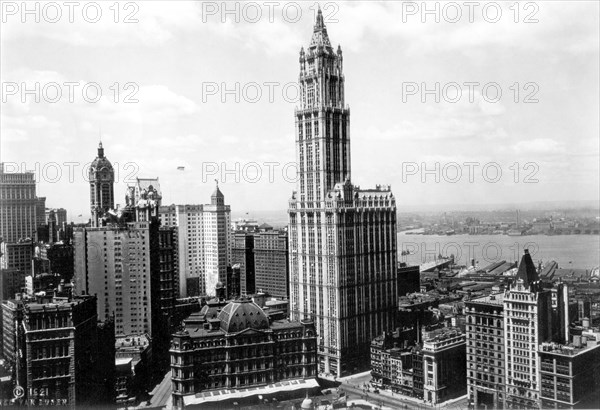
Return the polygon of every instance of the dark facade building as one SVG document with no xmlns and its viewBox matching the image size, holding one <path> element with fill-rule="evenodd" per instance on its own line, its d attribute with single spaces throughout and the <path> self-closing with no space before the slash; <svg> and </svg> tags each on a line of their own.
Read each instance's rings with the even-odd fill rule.
<svg viewBox="0 0 600 410">
<path fill-rule="evenodd" d="M 505 373 L 504 318 L 503 293 L 498 293 L 464 302 L 467 322 L 466 328 L 467 336 L 467 378 L 469 401 L 475 408 L 500 409 L 505 408 L 505 384 L 506 380 Z"/>
<path fill-rule="evenodd" d="M 25 287 L 26 281 L 26 273 L 18 269 L 11 268 L 13 269 L 0 269 L 0 301 L 3 300 L 13 299 L 16 293 L 22 292 L 23 288 Z"/>
<path fill-rule="evenodd" d="M 106 385 L 103 375 L 99 373 L 98 363 L 103 360 L 113 361 L 111 357 L 100 357 L 99 353 L 97 325 L 96 298 L 91 296 L 70 298 L 55 298 L 48 302 L 42 301 L 24 304 L 23 322 L 26 351 L 25 355 L 27 379 L 26 391 L 28 400 L 33 400 L 43 404 L 45 400 L 52 399 L 61 404 L 78 406 L 92 403 L 96 404 L 105 402 L 108 393 L 103 389 Z"/>
<path fill-rule="evenodd" d="M 312 379 L 317 376 L 316 357 L 316 335 L 312 321 L 291 322 L 287 320 L 271 320 L 263 310 L 249 299 L 243 298 L 228 303 L 214 318 L 209 308 L 205 315 L 205 322 L 200 326 L 196 323 L 173 335 L 171 346 L 171 361 L 173 392 L 173 406 L 178 409 L 188 406 L 203 403 L 196 394 L 220 390 L 224 400 L 229 390 L 256 387 L 256 394 L 260 394 L 260 388 L 277 382 Z"/>
<path fill-rule="evenodd" d="M 2 302 L 2 356 L 5 361 L 6 368 L 10 371 L 12 380 L 16 382 L 21 386 L 26 386 L 26 381 L 25 362 L 22 360 L 18 360 L 20 350 L 22 355 L 25 350 L 25 344 L 21 325 L 23 317 L 23 302 L 18 298 L 13 300 L 6 300 Z"/>
<path fill-rule="evenodd" d="M 255 284 L 255 270 L 254 247 L 254 237 L 252 232 L 238 231 L 233 234 L 232 257 L 232 265 L 238 264 L 240 268 L 240 290 L 241 294 L 245 295 L 254 293 L 256 291 Z"/>
<path fill-rule="evenodd" d="M 160 299 L 160 306 L 161 312 L 169 317 L 171 316 L 178 294 L 179 286 L 178 282 L 179 278 L 178 267 L 178 254 L 177 235 L 176 228 L 168 227 L 160 227 L 159 232 L 159 244 L 158 248 L 159 252 L 160 274 L 158 298 Z"/>
<path fill-rule="evenodd" d="M 241 296 L 241 290 L 240 273 L 241 269 L 239 263 L 232 266 L 228 266 L 227 274 L 226 287 L 226 299 L 233 299 L 237 298 Z"/>
<path fill-rule="evenodd" d="M 397 271 L 398 279 L 398 297 L 404 296 L 408 294 L 420 291 L 420 271 L 418 265 L 412 266 L 408 266 L 404 263 L 400 263 Z"/>
<path fill-rule="evenodd" d="M 69 282 L 73 279 L 74 270 L 73 247 L 71 243 L 54 243 L 50 245 L 44 246 L 40 249 L 40 257 L 47 259 L 50 263 L 51 273 L 58 273 L 65 282 Z"/>
<path fill-rule="evenodd" d="M 27 239 L 12 243 L 4 242 L 0 242 L 0 269 L 15 269 L 27 274 L 31 273 L 32 265 L 32 260 L 34 255 L 35 245 L 34 241 Z"/>
<path fill-rule="evenodd" d="M 254 234 L 254 253 L 255 275 L 255 289 L 258 293 L 261 291 L 277 298 L 289 298 L 289 275 L 288 240 L 287 233 L 283 231 L 270 231 L 258 232 Z"/>
</svg>

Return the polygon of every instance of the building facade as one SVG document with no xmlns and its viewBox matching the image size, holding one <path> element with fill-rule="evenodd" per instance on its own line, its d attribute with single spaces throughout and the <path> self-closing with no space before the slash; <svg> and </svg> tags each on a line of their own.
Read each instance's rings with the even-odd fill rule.
<svg viewBox="0 0 600 410">
<path fill-rule="evenodd" d="M 201 392 L 222 390 L 231 391 L 244 388 L 265 386 L 277 382 L 315 378 L 317 374 L 316 359 L 316 335 L 312 321 L 291 322 L 287 320 L 271 320 L 259 306 L 246 297 L 229 303 L 218 312 L 217 316 L 205 315 L 205 322 L 201 324 L 195 323 L 190 327 L 173 335 L 171 346 L 171 364 L 174 408 L 183 408 L 189 398 Z"/>
<path fill-rule="evenodd" d="M 254 233 L 247 231 L 239 231 L 233 233 L 232 248 L 232 264 L 239 265 L 240 271 L 240 292 L 244 295 L 252 294 L 256 291 L 255 284 L 255 266 L 254 243 Z"/>
<path fill-rule="evenodd" d="M 551 291 L 542 289 L 537 271 L 528 250 L 525 250 L 514 281 L 504 293 L 504 330 L 505 350 L 506 408 L 539 408 L 540 398 L 540 363 L 536 353 L 540 344 L 550 340 L 552 335 L 552 320 Z"/>
<path fill-rule="evenodd" d="M 0 243 L 0 253 L 2 254 L 0 258 L 0 269 L 18 270 L 26 274 L 31 273 L 32 267 L 32 261 L 35 248 L 34 241 L 29 239 L 25 240 L 21 240 L 12 243 L 6 242 Z"/>
<path fill-rule="evenodd" d="M 98 316 L 103 322 L 114 315 L 116 335 L 151 333 L 151 305 L 152 301 L 151 288 L 151 252 L 156 251 L 151 249 L 150 236 L 155 227 L 151 227 L 151 222 L 130 222 L 122 224 L 92 228 L 77 228 L 73 237 L 75 289 L 76 294 L 96 295 L 98 299 Z"/>
<path fill-rule="evenodd" d="M 467 349 L 467 385 L 469 401 L 476 408 L 501 409 L 505 407 L 505 373 L 504 312 L 504 293 L 498 293 L 478 298 L 465 302 Z"/>
<path fill-rule="evenodd" d="M 102 360 L 111 360 L 111 358 L 99 357 L 97 326 L 96 298 L 88 296 L 70 299 L 64 298 L 56 298 L 48 302 L 24 304 L 23 324 L 26 347 L 25 354 L 27 381 L 27 399 L 39 404 L 47 403 L 46 400 L 54 400 L 56 404 L 69 405 L 82 405 L 88 403 L 101 403 L 105 385 L 103 377 L 98 371 L 98 363 Z"/>
<path fill-rule="evenodd" d="M 257 292 L 263 291 L 273 297 L 285 299 L 289 298 L 289 263 L 288 240 L 287 233 L 283 231 L 263 231 L 254 234 L 254 253 L 255 275 L 255 288 Z"/>
<path fill-rule="evenodd" d="M 371 190 L 362 190 L 351 183 L 349 109 L 345 104 L 342 48 L 332 49 L 322 15 L 319 10 L 308 51 L 300 50 L 300 76 L 301 103 L 295 114 L 296 123 L 295 134 L 298 170 L 297 188 L 289 202 L 290 296 L 292 319 L 298 320 L 306 315 L 313 316 L 319 338 L 319 371 L 339 376 L 368 368 L 370 340 L 384 331 L 393 331 L 398 290 L 396 280 L 397 271 L 396 201 L 388 186 L 379 186 Z"/>
<path fill-rule="evenodd" d="M 211 196 L 211 203 L 204 206 L 203 219 L 203 235 L 205 270 L 201 282 L 201 294 L 213 295 L 214 290 L 218 282 L 225 283 L 227 278 L 227 267 L 230 261 L 231 249 L 231 227 L 230 206 L 225 204 L 224 196 L 217 183 L 215 190 Z"/>
<path fill-rule="evenodd" d="M 600 402 L 600 347 L 599 340 L 582 340 L 581 336 L 574 336 L 573 343 L 566 345 L 554 343 L 541 343 L 539 350 L 541 394 L 541 408 L 545 409 L 578 408 L 596 408 Z"/>
<path fill-rule="evenodd" d="M 432 337 L 424 339 L 422 350 L 423 358 L 423 381 L 424 399 L 432 404 L 436 404 L 462 395 L 466 393 L 466 341 L 465 335 L 458 329 L 453 328 L 449 329 L 444 329 L 439 333 Z"/>
<path fill-rule="evenodd" d="M 181 297 L 193 296 L 210 294 L 214 291 L 216 283 L 220 281 L 225 283 L 227 275 L 227 268 L 231 253 L 230 206 L 225 204 L 224 195 L 217 186 L 211 197 L 211 203 L 204 205 L 179 205 L 161 206 L 159 210 L 159 216 L 162 226 L 178 227 L 179 293 Z M 198 282 L 198 291 L 193 295 L 187 289 L 188 279 L 193 279 L 194 283 Z"/>
<path fill-rule="evenodd" d="M 4 164 L 0 163 L 0 240 L 11 243 L 17 242 L 21 239 L 34 238 L 37 227 L 37 223 L 38 219 L 37 214 L 38 199 L 36 196 L 36 184 L 33 172 L 18 173 L 6 172 Z"/>
</svg>

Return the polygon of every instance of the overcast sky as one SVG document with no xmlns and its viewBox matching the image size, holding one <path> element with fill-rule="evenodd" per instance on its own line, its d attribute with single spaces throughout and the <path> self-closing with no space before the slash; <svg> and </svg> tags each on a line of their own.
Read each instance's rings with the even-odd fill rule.
<svg viewBox="0 0 600 410">
<path fill-rule="evenodd" d="M 71 216 L 89 217 L 89 189 L 81 169 L 95 157 L 100 134 L 108 158 L 118 170 L 119 183 L 115 187 L 116 201 L 124 204 L 126 177 L 159 177 L 165 203 L 208 203 L 216 177 L 233 211 L 284 210 L 294 187 L 294 166 L 287 166 L 287 178 L 282 177 L 284 165 L 295 161 L 294 114 L 299 49 L 310 42 L 315 13 L 313 4 L 285 2 L 241 4 L 228 3 L 231 14 L 225 14 L 221 2 L 120 2 L 118 16 L 112 2 L 99 2 L 102 15 L 96 18 L 96 7 L 80 3 L 71 11 L 61 2 L 39 9 L 39 16 L 23 13 L 21 2 L 2 2 L 1 57 L 2 102 L 0 160 L 39 171 L 38 195 L 47 196 L 47 207 L 66 207 Z M 473 10 L 459 2 L 449 6 L 439 2 L 439 24 L 434 14 L 423 14 L 421 3 L 321 2 L 331 43 L 343 49 L 347 104 L 351 107 L 352 181 L 365 189 L 376 184 L 391 184 L 400 209 L 430 204 L 480 204 L 558 200 L 599 200 L 599 2 L 543 2 L 503 3 L 499 16 L 495 4 L 478 3 Z M 34 90 L 39 82 L 39 103 L 23 89 Z M 434 90 L 439 82 L 439 94 L 423 94 L 424 88 Z M 434 172 L 423 175 L 423 165 Z M 60 88 L 62 99 L 53 103 Z M 98 88 L 103 96 L 94 103 Z M 255 176 L 258 164 L 263 175 Z"/>
</svg>

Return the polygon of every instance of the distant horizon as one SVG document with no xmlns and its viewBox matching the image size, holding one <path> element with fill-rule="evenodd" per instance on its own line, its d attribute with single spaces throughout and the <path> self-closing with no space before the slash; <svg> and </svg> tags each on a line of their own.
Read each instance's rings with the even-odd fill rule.
<svg viewBox="0 0 600 410">
<path fill-rule="evenodd" d="M 397 203 L 397 213 L 424 214 L 446 212 L 498 212 L 513 211 L 517 210 L 522 211 L 553 212 L 569 209 L 574 211 L 581 210 L 589 210 L 598 212 L 600 218 L 600 201 L 592 200 L 580 200 L 578 201 L 534 201 L 526 203 L 482 204 L 458 204 L 416 205 L 408 205 L 404 206 Z M 278 219 L 287 215 L 287 208 L 275 209 L 236 209 L 232 207 L 231 212 L 232 221 L 236 219 L 253 219 L 259 221 L 268 221 L 271 219 Z M 91 216 L 83 216 L 77 220 L 75 214 L 71 213 L 68 208 L 62 207 L 67 210 L 67 218 L 68 222 L 83 223 Z M 196 205 L 208 203 L 209 201 L 204 202 L 175 203 L 161 203 L 162 206 L 179 205 Z M 48 206 L 47 202 L 46 207 L 51 209 L 60 207 Z"/>
</svg>

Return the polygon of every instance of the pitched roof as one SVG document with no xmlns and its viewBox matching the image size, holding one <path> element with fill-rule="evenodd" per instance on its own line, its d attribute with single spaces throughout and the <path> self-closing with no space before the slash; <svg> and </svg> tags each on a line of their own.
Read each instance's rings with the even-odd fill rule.
<svg viewBox="0 0 600 410">
<path fill-rule="evenodd" d="M 534 282 L 537 282 L 539 279 L 538 274 L 533 261 L 529 253 L 528 249 L 525 249 L 520 263 L 518 269 L 516 276 L 517 279 L 521 278 L 524 282 L 525 286 L 528 286 Z"/>
</svg>

